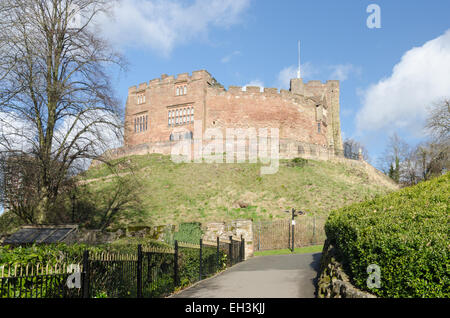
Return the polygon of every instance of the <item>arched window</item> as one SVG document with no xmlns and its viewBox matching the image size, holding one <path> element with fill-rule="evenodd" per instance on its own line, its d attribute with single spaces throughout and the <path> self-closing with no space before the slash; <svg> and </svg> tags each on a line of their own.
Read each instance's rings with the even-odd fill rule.
<svg viewBox="0 0 450 318">
<path fill-rule="evenodd" d="M 187 93 L 187 87 L 185 84 L 184 89 L 184 95 L 188 94 Z"/>
</svg>

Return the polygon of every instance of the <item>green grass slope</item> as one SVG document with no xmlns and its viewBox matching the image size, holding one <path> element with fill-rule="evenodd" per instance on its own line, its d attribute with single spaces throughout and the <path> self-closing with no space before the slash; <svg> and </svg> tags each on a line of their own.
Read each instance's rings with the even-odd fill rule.
<svg viewBox="0 0 450 318">
<path fill-rule="evenodd" d="M 450 297 L 450 275 L 448 254 L 450 250 L 449 239 L 450 172 L 440 177 L 363 203 L 349 206 L 332 212 L 325 226 L 327 237 L 332 245 L 337 248 L 347 273 L 352 279 L 357 287 L 368 290 L 366 282 L 368 277 L 367 268 L 371 263 L 380 266 L 381 278 L 381 288 L 369 290 L 382 297 Z"/>
<path fill-rule="evenodd" d="M 130 209 L 123 213 L 116 225 L 160 225 L 194 221 L 205 222 L 217 222 L 241 218 L 264 219 L 286 218 L 287 214 L 282 211 L 293 207 L 321 215 L 326 215 L 330 210 L 372 198 L 377 195 L 384 194 L 394 189 L 372 181 L 365 169 L 340 163 L 320 161 L 281 161 L 279 171 L 272 175 L 260 175 L 261 164 L 226 164 L 188 163 L 176 164 L 171 161 L 169 156 L 150 154 L 141 156 L 130 156 L 125 160 L 133 169 L 133 178 L 136 182 L 137 194 L 141 202 L 141 207 L 137 209 Z M 89 169 L 85 174 L 83 182 L 96 191 L 106 191 L 113 177 L 104 164 Z"/>
</svg>

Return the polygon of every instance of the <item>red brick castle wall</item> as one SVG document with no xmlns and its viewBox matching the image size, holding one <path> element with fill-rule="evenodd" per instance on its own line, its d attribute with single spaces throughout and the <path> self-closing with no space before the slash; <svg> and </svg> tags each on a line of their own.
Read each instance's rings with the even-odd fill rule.
<svg viewBox="0 0 450 318">
<path fill-rule="evenodd" d="M 225 128 L 278 128 L 280 139 L 280 157 L 300 156 L 313 157 L 318 156 L 325 157 L 343 153 L 339 117 L 339 81 L 329 81 L 323 83 L 314 80 L 304 84 L 303 79 L 292 79 L 290 90 L 279 91 L 275 88 L 265 88 L 261 93 L 259 87 L 247 87 L 245 92 L 241 87 L 232 86 L 227 90 L 222 86 L 205 70 L 191 72 L 191 76 L 187 73 L 174 76 L 163 75 L 159 78 L 129 88 L 126 106 L 124 147 L 113 151 L 114 156 L 129 154 L 141 154 L 149 152 L 170 153 L 171 137 L 177 139 L 176 131 L 181 127 L 193 132 L 194 127 L 192 119 L 202 121 L 203 130 L 213 127 L 222 129 L 225 137 Z"/>
</svg>

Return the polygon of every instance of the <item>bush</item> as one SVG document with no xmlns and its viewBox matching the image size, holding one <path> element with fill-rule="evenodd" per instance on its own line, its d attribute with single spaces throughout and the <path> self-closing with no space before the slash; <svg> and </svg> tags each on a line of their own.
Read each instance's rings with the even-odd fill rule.
<svg viewBox="0 0 450 318">
<path fill-rule="evenodd" d="M 17 264 L 26 265 L 46 264 L 81 263 L 82 261 L 83 252 L 86 250 L 99 253 L 104 252 L 127 254 L 136 254 L 138 244 L 142 244 L 147 246 L 162 247 L 170 247 L 166 244 L 160 242 L 137 238 L 125 238 L 109 244 L 92 245 L 82 244 L 67 244 L 63 243 L 53 244 L 35 244 L 28 246 L 22 246 L 14 247 L 6 245 L 0 247 L 0 265 L 13 265 Z"/>
<path fill-rule="evenodd" d="M 325 230 L 330 243 L 335 246 L 347 273 L 358 288 L 367 290 L 381 297 L 450 297 L 450 268 L 448 256 L 449 248 L 448 238 L 449 226 L 449 193 L 450 173 L 436 179 L 403 189 L 397 192 L 362 203 L 349 206 L 332 212 L 325 226 Z M 368 277 L 367 268 L 371 264 L 377 264 L 381 270 L 381 289 L 368 289 L 366 282 Z"/>
<path fill-rule="evenodd" d="M 179 248 L 179 266 L 180 284 L 182 288 L 199 280 L 199 249 L 185 248 Z M 223 270 L 226 266 L 226 253 L 222 250 L 219 251 L 219 256 L 220 268 L 217 268 L 217 252 L 216 248 L 206 247 L 204 245 L 202 252 L 202 279 L 211 275 L 218 271 Z"/>
<path fill-rule="evenodd" d="M 11 265 L 20 264 L 24 265 L 29 264 L 29 265 L 46 264 L 81 263 L 83 253 L 85 249 L 98 252 L 102 250 L 98 247 L 88 246 L 84 244 L 77 244 L 69 245 L 62 243 L 58 244 L 34 245 L 23 247 L 21 246 L 13 248 L 7 245 L 3 246 L 0 246 L 0 265 Z"/>
<path fill-rule="evenodd" d="M 190 223 L 183 223 L 179 225 L 179 229 L 174 235 L 174 240 L 176 240 L 180 242 L 184 242 L 188 243 L 199 244 L 199 242 L 203 235 L 203 232 L 201 228 L 201 224 L 197 222 L 192 222 Z"/>
<path fill-rule="evenodd" d="M 299 167 L 301 168 L 308 164 L 308 160 L 303 158 L 302 158 L 297 157 L 293 159 L 286 165 L 293 167 Z"/>
</svg>

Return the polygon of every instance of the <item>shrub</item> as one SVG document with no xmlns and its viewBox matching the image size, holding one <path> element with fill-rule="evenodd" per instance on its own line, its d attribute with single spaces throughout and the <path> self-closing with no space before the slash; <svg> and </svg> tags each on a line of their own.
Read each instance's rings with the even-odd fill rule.
<svg viewBox="0 0 450 318">
<path fill-rule="evenodd" d="M 179 265 L 180 285 L 183 287 L 199 280 L 199 249 L 185 248 L 179 248 Z M 219 251 L 219 260 L 221 268 L 217 268 L 217 252 L 216 248 L 206 247 L 204 246 L 202 253 L 202 278 L 205 278 L 226 267 L 226 253 L 222 250 Z"/>
<path fill-rule="evenodd" d="M 199 244 L 199 240 L 203 237 L 203 232 L 201 228 L 201 224 L 197 222 L 192 222 L 190 223 L 183 223 L 179 225 L 179 229 L 174 235 L 174 240 L 177 240 L 181 242 L 193 243 L 194 244 Z"/>
<path fill-rule="evenodd" d="M 357 287 L 371 292 L 382 297 L 450 297 L 450 266 L 448 257 L 449 247 L 448 235 L 449 229 L 449 194 L 450 172 L 443 176 L 430 181 L 421 183 L 413 187 L 405 188 L 397 192 L 362 203 L 352 205 L 332 212 L 325 226 L 325 230 L 330 243 L 336 247 L 345 269 Z M 381 270 L 381 288 L 369 290 L 366 283 L 368 277 L 367 268 L 369 264 L 377 264 Z"/>
<path fill-rule="evenodd" d="M 293 159 L 286 165 L 293 167 L 299 167 L 301 168 L 305 166 L 308 162 L 308 160 L 303 158 L 301 158 L 297 157 Z"/>
</svg>

